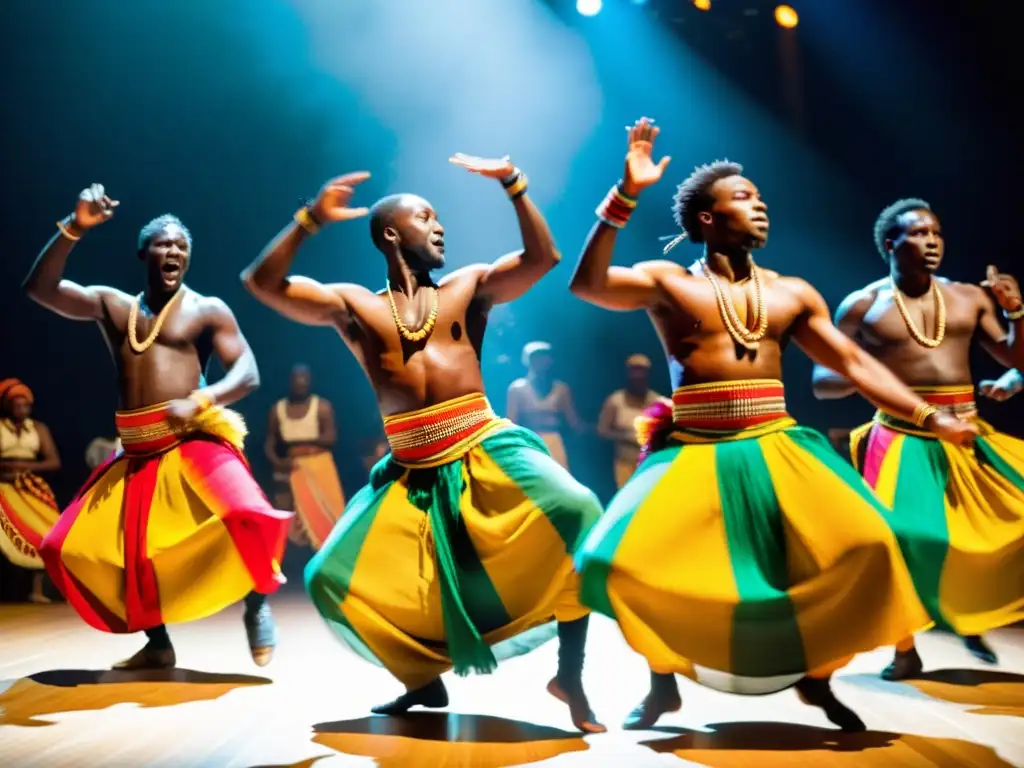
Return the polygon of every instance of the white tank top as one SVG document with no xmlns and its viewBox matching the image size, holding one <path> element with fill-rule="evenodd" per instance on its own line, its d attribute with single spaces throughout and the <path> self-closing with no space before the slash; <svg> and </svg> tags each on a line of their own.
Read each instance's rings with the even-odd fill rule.
<svg viewBox="0 0 1024 768">
<path fill-rule="evenodd" d="M 283 399 L 277 403 L 277 413 L 281 438 L 283 442 L 288 443 L 310 442 L 319 439 L 320 435 L 319 428 L 319 399 L 315 395 L 310 397 L 308 411 L 300 418 L 290 418 L 287 413 L 287 400 Z"/>
<path fill-rule="evenodd" d="M 10 460 L 23 460 L 32 461 L 38 457 L 41 445 L 39 436 L 33 420 L 28 419 L 24 422 L 22 431 L 16 431 L 12 422 L 8 419 L 2 419 L 0 423 L 0 458 Z"/>
</svg>

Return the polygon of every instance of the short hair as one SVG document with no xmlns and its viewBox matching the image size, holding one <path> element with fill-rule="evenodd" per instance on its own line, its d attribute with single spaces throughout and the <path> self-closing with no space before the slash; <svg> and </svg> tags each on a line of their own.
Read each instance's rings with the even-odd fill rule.
<svg viewBox="0 0 1024 768">
<path fill-rule="evenodd" d="M 676 223 L 688 236 L 692 243 L 704 243 L 703 236 L 698 218 L 698 214 L 711 208 L 713 201 L 711 187 L 721 179 L 742 174 L 743 166 L 727 160 L 716 161 L 696 167 L 689 177 L 679 184 L 673 199 L 673 215 Z"/>
<path fill-rule="evenodd" d="M 141 228 L 138 238 L 138 246 L 137 251 L 141 254 L 147 249 L 152 239 L 165 229 L 168 225 L 175 225 L 181 228 L 185 236 L 190 252 L 192 248 L 192 237 L 189 230 L 177 216 L 169 213 L 154 218 Z"/>
<path fill-rule="evenodd" d="M 899 225 L 899 218 L 906 213 L 917 210 L 924 210 L 931 211 L 930 203 L 918 198 L 906 198 L 898 200 L 885 208 L 879 215 L 874 226 L 874 241 L 877 249 L 883 260 L 888 260 L 888 254 L 885 247 L 885 241 L 893 238 L 897 233 Z"/>
<path fill-rule="evenodd" d="M 370 231 L 372 240 L 375 246 L 383 252 L 385 243 L 384 234 L 385 228 L 391 225 L 395 213 L 400 206 L 405 194 L 393 194 L 380 199 L 370 207 Z"/>
<path fill-rule="evenodd" d="M 307 377 L 311 377 L 311 369 L 307 364 L 303 363 L 297 363 L 292 367 L 291 372 L 291 376 L 300 375 L 306 375 Z"/>
<path fill-rule="evenodd" d="M 531 360 L 534 356 L 541 354 L 552 355 L 552 347 L 548 342 L 542 341 L 532 341 L 523 346 L 521 360 L 524 367 L 528 367 Z"/>
</svg>

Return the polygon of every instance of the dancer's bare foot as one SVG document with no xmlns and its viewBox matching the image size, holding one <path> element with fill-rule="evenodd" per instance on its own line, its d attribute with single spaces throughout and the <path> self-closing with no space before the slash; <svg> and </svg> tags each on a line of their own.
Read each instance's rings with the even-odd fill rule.
<svg viewBox="0 0 1024 768">
<path fill-rule="evenodd" d="M 896 651 L 892 662 L 881 673 L 882 678 L 889 681 L 896 681 L 915 677 L 921 674 L 923 670 L 923 664 L 915 646 L 907 651 Z"/>
<path fill-rule="evenodd" d="M 41 593 L 31 593 L 28 599 L 30 603 L 37 604 L 51 604 L 53 601 L 45 595 Z"/>
<path fill-rule="evenodd" d="M 167 669 L 175 667 L 176 663 L 176 655 L 173 647 L 158 647 L 149 641 L 141 650 L 128 659 L 124 660 L 113 665 L 112 669 L 125 671 L 142 670 Z"/>
<path fill-rule="evenodd" d="M 654 726 L 663 714 L 680 711 L 682 704 L 681 697 L 674 676 L 652 673 L 651 688 L 644 700 L 629 713 L 622 727 L 627 730 L 645 730 Z"/>
<path fill-rule="evenodd" d="M 795 686 L 798 697 L 806 704 L 821 709 L 829 720 L 845 732 L 862 732 L 866 730 L 866 726 L 854 712 L 838 700 L 831 689 L 830 680 L 826 678 L 803 677 Z"/>
<path fill-rule="evenodd" d="M 963 638 L 965 646 L 975 658 L 989 664 L 998 664 L 998 659 L 995 653 L 980 635 L 970 635 Z"/>
<path fill-rule="evenodd" d="M 428 708 L 442 708 L 447 706 L 449 702 L 447 690 L 439 677 L 419 688 L 406 692 L 391 702 L 373 707 L 371 711 L 375 714 L 386 715 L 398 715 L 406 713 L 411 707 L 419 705 Z"/>
<path fill-rule="evenodd" d="M 604 733 L 608 729 L 600 723 L 591 709 L 581 683 L 561 683 L 556 676 L 550 680 L 547 686 L 547 691 L 558 700 L 568 705 L 573 723 L 578 730 L 587 733 Z"/>
</svg>

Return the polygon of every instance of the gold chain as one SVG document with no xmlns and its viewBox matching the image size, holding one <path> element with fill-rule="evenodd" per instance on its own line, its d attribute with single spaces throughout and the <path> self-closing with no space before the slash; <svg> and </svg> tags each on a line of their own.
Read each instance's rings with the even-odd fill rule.
<svg viewBox="0 0 1024 768">
<path fill-rule="evenodd" d="M 143 294 L 138 295 L 132 305 L 130 312 L 128 328 L 128 340 L 134 352 L 141 354 L 147 351 L 156 341 L 170 310 L 183 292 L 180 288 L 169 301 L 168 301 L 157 316 L 154 323 L 149 336 L 143 342 L 139 342 L 137 336 L 137 321 Z"/>
<path fill-rule="evenodd" d="M 929 291 L 933 294 L 936 314 L 936 338 L 929 338 L 919 331 L 909 314 L 900 291 L 894 279 L 890 274 L 890 282 L 896 306 L 912 338 L 919 344 L 927 348 L 936 348 L 941 344 L 944 338 L 946 323 L 946 309 L 943 296 L 934 279 L 931 282 Z"/>
<path fill-rule="evenodd" d="M 389 280 L 386 285 L 389 302 L 395 324 L 403 338 L 411 342 L 418 342 L 428 337 L 431 333 L 436 322 L 439 306 L 438 292 L 436 288 L 433 289 L 433 299 L 430 312 L 422 327 L 416 331 L 410 331 L 400 317 L 392 292 Z"/>
<path fill-rule="evenodd" d="M 754 317 L 755 329 L 751 331 L 737 314 L 731 296 L 727 297 L 717 278 L 707 263 L 706 258 L 701 261 L 703 271 L 713 286 L 722 320 L 729 334 L 736 343 L 750 350 L 756 350 L 767 333 L 768 325 L 768 318 L 758 270 L 752 258 L 750 262 L 755 291 L 755 301 L 756 305 Z"/>
</svg>

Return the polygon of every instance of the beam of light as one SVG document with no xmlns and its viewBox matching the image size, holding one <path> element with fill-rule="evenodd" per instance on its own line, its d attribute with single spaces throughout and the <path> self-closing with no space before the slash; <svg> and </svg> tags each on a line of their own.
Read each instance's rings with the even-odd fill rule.
<svg viewBox="0 0 1024 768">
<path fill-rule="evenodd" d="M 799 17 L 795 9 L 788 5 L 780 5 L 775 8 L 774 17 L 779 26 L 789 29 L 795 28 L 798 25 Z"/>
<path fill-rule="evenodd" d="M 576 4 L 576 8 L 579 13 L 584 16 L 595 16 L 601 11 L 602 5 L 602 0 L 577 0 Z"/>
<path fill-rule="evenodd" d="M 706 11 L 710 10 L 711 6 L 711 0 L 693 0 L 693 4 L 697 9 L 702 11 Z"/>
</svg>

